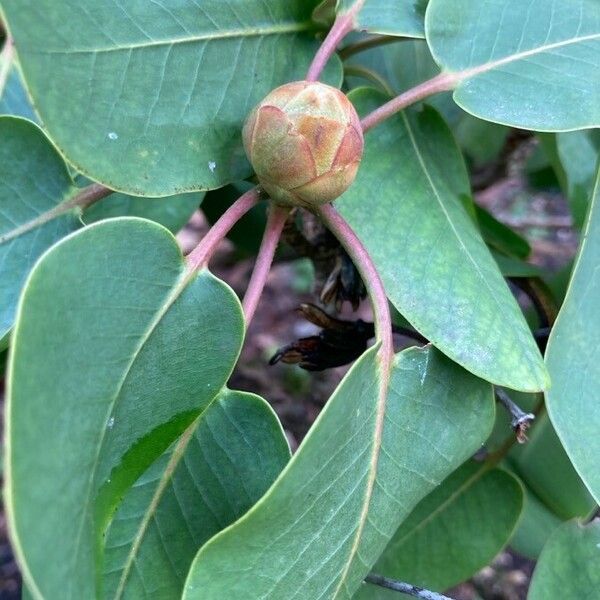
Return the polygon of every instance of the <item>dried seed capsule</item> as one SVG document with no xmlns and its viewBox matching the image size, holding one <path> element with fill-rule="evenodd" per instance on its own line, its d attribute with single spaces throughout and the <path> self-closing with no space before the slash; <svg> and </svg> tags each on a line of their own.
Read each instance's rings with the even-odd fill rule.
<svg viewBox="0 0 600 600">
<path fill-rule="evenodd" d="M 251 113 L 246 122 L 243 132 L 244 145 L 249 159 L 263 188 L 276 203 L 312 208 L 333 200 L 342 194 L 354 180 L 362 156 L 363 146 L 363 136 L 359 118 L 353 106 L 342 92 L 330 86 L 317 82 L 300 81 L 284 85 L 270 92 Z"/>
</svg>

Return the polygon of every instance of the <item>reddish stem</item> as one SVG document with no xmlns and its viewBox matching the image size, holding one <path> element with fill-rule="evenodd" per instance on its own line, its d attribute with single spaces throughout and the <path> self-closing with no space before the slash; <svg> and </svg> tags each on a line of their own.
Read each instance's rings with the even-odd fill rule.
<svg viewBox="0 0 600 600">
<path fill-rule="evenodd" d="M 279 240 L 289 212 L 288 208 L 273 205 L 270 210 L 266 227 L 249 284 L 243 300 L 243 307 L 246 323 L 248 326 L 254 315 L 267 280 L 270 269 Z"/>
<path fill-rule="evenodd" d="M 383 283 L 373 262 L 365 247 L 349 225 L 330 203 L 319 207 L 319 214 L 326 225 L 340 242 L 354 263 L 361 276 L 369 294 L 373 309 L 376 333 L 382 344 L 380 353 L 384 373 L 388 374 L 393 357 L 392 325 L 388 302 Z"/>
<path fill-rule="evenodd" d="M 362 6 L 364 0 L 358 0 L 350 10 L 337 16 L 331 28 L 314 58 L 309 68 L 306 78 L 307 81 L 317 81 L 329 60 L 336 50 L 338 45 L 347 34 L 351 32 L 354 27 L 354 18 Z"/>
<path fill-rule="evenodd" d="M 363 132 L 367 131 L 408 106 L 417 102 L 431 95 L 444 91 L 448 91 L 454 88 L 458 80 L 457 74 L 443 73 L 431 79 L 430 79 L 394 98 L 371 113 L 364 117 L 361 121 Z"/>
<path fill-rule="evenodd" d="M 233 203 L 212 227 L 196 247 L 187 255 L 188 268 L 192 271 L 198 270 L 205 267 L 219 244 L 236 223 L 242 217 L 253 207 L 258 203 L 261 193 L 259 188 L 255 187 L 244 194 Z"/>
</svg>

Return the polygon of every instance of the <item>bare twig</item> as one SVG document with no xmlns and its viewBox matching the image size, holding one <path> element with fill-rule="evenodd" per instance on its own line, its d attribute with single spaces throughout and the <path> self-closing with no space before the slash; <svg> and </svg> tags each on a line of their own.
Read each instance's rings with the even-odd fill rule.
<svg viewBox="0 0 600 600">
<path fill-rule="evenodd" d="M 525 413 L 510 397 L 502 388 L 495 387 L 495 393 L 496 399 L 501 403 L 511 416 L 511 425 L 516 434 L 516 439 L 521 445 L 527 441 L 527 437 L 526 433 L 535 418 L 535 415 L 531 413 Z"/>
<path fill-rule="evenodd" d="M 366 582 L 391 590 L 399 592 L 424 600 L 452 600 L 450 597 L 410 584 L 403 582 L 394 580 L 377 574 L 371 573 L 365 579 Z"/>
</svg>

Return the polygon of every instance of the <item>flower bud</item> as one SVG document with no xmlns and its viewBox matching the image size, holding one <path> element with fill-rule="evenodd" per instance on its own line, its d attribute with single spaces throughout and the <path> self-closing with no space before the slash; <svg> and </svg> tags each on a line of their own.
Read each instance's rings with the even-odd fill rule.
<svg viewBox="0 0 600 600">
<path fill-rule="evenodd" d="M 363 151 L 363 137 L 359 118 L 354 108 L 344 94 L 335 88 L 318 82 L 299 81 L 287 84 L 275 89 L 252 111 L 244 126 L 243 137 L 246 152 L 262 187 L 276 203 L 287 205 L 313 207 L 332 201 L 343 193 L 353 181 L 356 175 Z"/>
</svg>

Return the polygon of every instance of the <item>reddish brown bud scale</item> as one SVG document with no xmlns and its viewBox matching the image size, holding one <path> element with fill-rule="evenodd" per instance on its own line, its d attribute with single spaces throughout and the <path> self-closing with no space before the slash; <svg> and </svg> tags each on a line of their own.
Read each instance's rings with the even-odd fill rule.
<svg viewBox="0 0 600 600">
<path fill-rule="evenodd" d="M 332 201 L 343 193 L 354 180 L 363 153 L 363 136 L 359 118 L 353 106 L 342 92 L 335 88 L 318 82 L 299 81 L 287 84 L 272 91 L 252 111 L 245 124 L 243 132 L 244 147 L 261 185 L 273 200 L 280 204 L 311 208 Z"/>
</svg>

